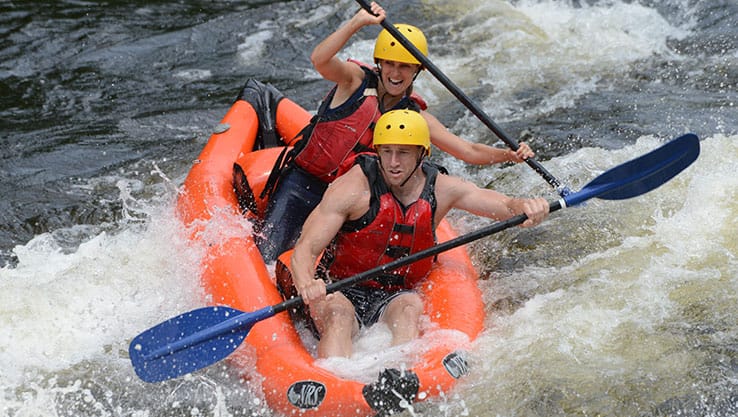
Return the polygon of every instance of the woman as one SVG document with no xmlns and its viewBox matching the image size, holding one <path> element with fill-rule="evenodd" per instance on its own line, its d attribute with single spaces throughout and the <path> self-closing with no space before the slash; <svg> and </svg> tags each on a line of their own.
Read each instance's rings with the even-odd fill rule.
<svg viewBox="0 0 738 417">
<path fill-rule="evenodd" d="M 413 82 L 423 68 L 420 62 L 385 30 L 378 35 L 374 50 L 375 69 L 354 61 L 343 61 L 336 56 L 353 35 L 365 26 L 379 24 L 385 19 L 385 11 L 374 1 L 371 5 L 373 15 L 362 9 L 347 22 L 316 46 L 311 55 L 312 66 L 326 79 L 335 83 L 308 127 L 303 131 L 302 138 L 272 174 L 272 184 L 276 181 L 276 187 L 267 186 L 267 192 L 272 192 L 263 224 L 256 236 L 256 242 L 266 263 L 271 263 L 283 252 L 293 247 L 307 217 L 319 202 L 327 187 L 357 153 L 371 151 L 373 126 L 383 113 L 397 109 L 410 109 L 419 111 L 428 124 L 432 143 L 442 150 L 466 162 L 479 165 L 509 162 L 519 163 L 535 155 L 527 144 L 521 143 L 517 152 L 469 142 L 451 133 L 434 116 L 427 112 L 425 102 L 413 92 Z M 399 23 L 396 28 L 419 50 L 427 57 L 428 49 L 426 38 L 417 27 Z"/>
</svg>

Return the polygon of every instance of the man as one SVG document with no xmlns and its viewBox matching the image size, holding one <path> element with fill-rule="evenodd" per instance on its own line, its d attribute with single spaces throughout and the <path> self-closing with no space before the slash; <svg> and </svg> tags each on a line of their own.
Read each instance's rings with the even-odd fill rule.
<svg viewBox="0 0 738 417">
<path fill-rule="evenodd" d="M 452 133 L 435 117 L 425 110 L 426 104 L 413 90 L 414 81 L 422 69 L 421 63 L 396 41 L 386 29 L 380 32 L 375 42 L 373 55 L 375 63 L 374 69 L 351 60 L 342 60 L 337 55 L 354 34 L 366 26 L 379 24 L 385 17 L 385 11 L 372 1 L 373 16 L 362 8 L 348 21 L 316 46 L 311 55 L 311 62 L 323 78 L 334 83 L 334 87 L 325 98 L 316 115 L 280 169 L 275 169 L 266 189 L 273 190 L 266 210 L 263 229 L 256 236 L 256 242 L 266 263 L 272 262 L 283 252 L 293 246 L 307 216 L 319 202 L 325 189 L 335 179 L 341 165 L 358 152 L 371 150 L 372 128 L 377 119 L 386 111 L 411 108 L 420 111 L 429 125 L 431 142 L 440 149 L 466 162 L 481 165 L 509 162 L 519 163 L 535 155 L 527 144 L 521 143 L 518 151 L 493 147 L 485 144 L 469 142 Z M 397 29 L 424 54 L 428 53 L 427 39 L 419 28 L 405 24 L 397 24 Z"/>
<path fill-rule="evenodd" d="M 419 319 L 423 311 L 422 299 L 412 288 L 429 273 L 433 259 L 427 258 L 377 278 L 326 296 L 325 280 L 315 277 L 317 259 L 325 251 L 319 263 L 331 281 L 346 278 L 402 256 L 428 248 L 435 243 L 434 228 L 453 207 L 497 220 L 503 220 L 523 212 L 529 217 L 521 226 L 529 227 L 539 224 L 548 215 L 548 203 L 544 198 L 530 199 L 511 198 L 495 191 L 481 188 L 460 178 L 440 174 L 437 168 L 424 160 L 430 150 L 430 135 L 427 123 L 419 113 L 411 110 L 394 110 L 384 114 L 375 125 L 373 141 L 377 154 L 361 155 L 351 169 L 332 183 L 319 204 L 307 219 L 291 259 L 291 267 L 294 286 L 307 305 L 320 337 L 318 357 L 342 356 L 349 357 L 352 352 L 352 338 L 362 325 L 369 326 L 377 322 L 386 322 L 392 333 L 392 345 L 409 342 L 419 335 Z"/>
</svg>

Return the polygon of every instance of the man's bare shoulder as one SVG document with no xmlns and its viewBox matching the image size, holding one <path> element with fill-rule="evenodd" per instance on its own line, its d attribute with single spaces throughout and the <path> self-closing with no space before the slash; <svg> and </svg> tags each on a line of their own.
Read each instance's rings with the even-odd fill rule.
<svg viewBox="0 0 738 417">
<path fill-rule="evenodd" d="M 362 214 L 369 208 L 370 190 L 368 180 L 359 166 L 355 165 L 348 171 L 339 177 L 330 184 L 323 197 L 321 204 L 326 208 L 347 214 L 347 217 L 354 218 L 356 213 Z"/>
<path fill-rule="evenodd" d="M 347 171 L 334 180 L 328 187 L 327 191 L 341 190 L 358 186 L 367 189 L 369 188 L 367 179 L 359 165 L 354 165 Z"/>
</svg>

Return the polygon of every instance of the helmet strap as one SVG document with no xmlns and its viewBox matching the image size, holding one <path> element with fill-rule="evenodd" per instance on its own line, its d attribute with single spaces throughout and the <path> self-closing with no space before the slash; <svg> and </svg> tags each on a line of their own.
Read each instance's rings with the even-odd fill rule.
<svg viewBox="0 0 738 417">
<path fill-rule="evenodd" d="M 426 153 L 426 149 L 424 147 L 422 152 L 418 158 L 415 166 L 413 170 L 410 174 L 399 186 L 402 187 L 409 181 L 420 166 L 424 158 Z"/>
</svg>

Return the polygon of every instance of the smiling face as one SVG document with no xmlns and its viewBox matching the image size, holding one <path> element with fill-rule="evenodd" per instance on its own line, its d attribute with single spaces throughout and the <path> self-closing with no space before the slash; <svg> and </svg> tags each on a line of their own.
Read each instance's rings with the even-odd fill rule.
<svg viewBox="0 0 738 417">
<path fill-rule="evenodd" d="M 381 71 L 381 80 L 387 94 L 394 96 L 403 96 L 413 83 L 416 73 L 420 70 L 420 65 L 416 64 L 406 63 L 388 60 L 378 60 Z"/>
</svg>

